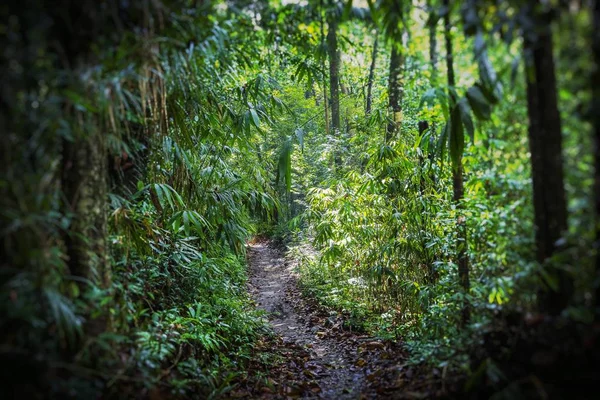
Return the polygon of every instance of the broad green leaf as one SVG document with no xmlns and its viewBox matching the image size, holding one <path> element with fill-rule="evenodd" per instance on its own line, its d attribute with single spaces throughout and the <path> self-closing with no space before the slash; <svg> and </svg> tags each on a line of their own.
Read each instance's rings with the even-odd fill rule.
<svg viewBox="0 0 600 400">
<path fill-rule="evenodd" d="M 444 161 L 445 157 L 446 148 L 447 148 L 449 132 L 450 128 L 449 126 L 449 122 L 447 122 L 444 126 L 444 127 L 440 136 L 438 140 L 437 149 L 437 153 L 439 154 L 440 160 Z"/>
<path fill-rule="evenodd" d="M 297 128 L 295 131 L 296 136 L 300 145 L 302 153 L 304 150 L 304 135 L 305 133 L 303 129 L 301 128 Z"/>
<path fill-rule="evenodd" d="M 190 234 L 190 226 L 189 215 L 188 211 L 184 211 L 182 214 L 184 230 L 186 235 L 189 236 Z"/>
<path fill-rule="evenodd" d="M 478 86 L 473 86 L 466 92 L 466 97 L 472 110 L 476 117 L 480 120 L 489 120 L 491 116 L 491 107 L 489 101 Z"/>
<path fill-rule="evenodd" d="M 474 131 L 475 133 L 474 124 L 471 115 L 469 105 L 466 99 L 462 98 L 458 104 L 460 115 L 461 120 L 468 135 L 472 143 L 474 142 Z"/>
<path fill-rule="evenodd" d="M 258 129 L 260 129 L 260 120 L 255 108 L 250 108 L 250 112 L 254 126 Z"/>
</svg>

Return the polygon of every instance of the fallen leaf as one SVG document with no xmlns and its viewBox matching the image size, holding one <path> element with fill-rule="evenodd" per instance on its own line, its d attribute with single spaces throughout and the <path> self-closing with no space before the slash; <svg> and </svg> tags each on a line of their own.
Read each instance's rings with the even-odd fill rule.
<svg viewBox="0 0 600 400">
<path fill-rule="evenodd" d="M 385 347 L 383 343 L 375 341 L 371 341 L 373 342 L 369 342 L 365 345 L 368 349 L 372 350 L 377 349 L 382 349 Z"/>
</svg>

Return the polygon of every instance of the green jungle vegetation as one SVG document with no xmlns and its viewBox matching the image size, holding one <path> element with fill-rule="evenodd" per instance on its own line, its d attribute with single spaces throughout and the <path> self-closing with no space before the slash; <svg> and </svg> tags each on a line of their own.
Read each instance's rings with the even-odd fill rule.
<svg viewBox="0 0 600 400">
<path fill-rule="evenodd" d="M 247 291 L 246 243 L 259 235 L 285 244 L 298 263 L 299 289 L 324 309 L 344 315 L 344 328 L 403 345 L 408 363 L 461 378 L 463 382 L 445 396 L 545 398 L 575 397 L 592 384 L 599 368 L 600 312 L 600 0 L 145 0 L 7 1 L 0 4 L 1 197 L 0 350 L 2 398 L 110 399 L 115 398 L 229 398 L 241 378 L 263 380 L 279 358 L 259 345 L 274 335 Z"/>
</svg>

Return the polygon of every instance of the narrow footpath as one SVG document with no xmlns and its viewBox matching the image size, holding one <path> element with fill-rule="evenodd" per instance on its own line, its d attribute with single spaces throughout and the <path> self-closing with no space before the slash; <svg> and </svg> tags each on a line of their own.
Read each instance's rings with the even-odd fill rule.
<svg viewBox="0 0 600 400">
<path fill-rule="evenodd" d="M 250 269 L 249 289 L 259 308 L 266 311 L 270 324 L 288 350 L 284 366 L 285 374 L 274 372 L 274 391 L 260 396 L 266 398 L 299 398 L 349 400 L 358 399 L 383 399 L 424 398 L 427 394 L 413 389 L 412 375 L 414 371 L 403 363 L 405 355 L 399 345 L 389 342 L 383 342 L 371 337 L 350 332 L 343 329 L 343 319 L 337 315 L 327 313 L 303 297 L 297 287 L 293 263 L 285 259 L 283 250 L 270 241 L 260 241 L 250 245 L 248 254 Z"/>
</svg>

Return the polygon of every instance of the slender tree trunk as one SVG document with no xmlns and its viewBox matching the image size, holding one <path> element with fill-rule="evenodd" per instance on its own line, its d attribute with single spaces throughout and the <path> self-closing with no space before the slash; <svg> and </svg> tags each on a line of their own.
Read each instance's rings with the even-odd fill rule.
<svg viewBox="0 0 600 400">
<path fill-rule="evenodd" d="M 431 82 L 434 87 L 437 81 L 437 64 L 438 60 L 437 47 L 437 22 L 429 26 L 429 52 L 431 68 Z M 430 6 L 431 1 L 428 1 L 428 5 Z"/>
<path fill-rule="evenodd" d="M 597 315 L 600 315 L 600 0 L 594 1 L 593 19 L 594 31 L 593 38 L 593 54 L 595 65 L 595 69 L 592 76 L 592 102 L 593 100 L 592 109 L 594 132 L 594 143 L 595 147 L 594 151 L 595 171 L 594 187 L 595 195 L 595 233 L 596 241 L 595 245 L 596 253 L 596 280 L 597 286 L 595 290 L 595 302 Z"/>
<path fill-rule="evenodd" d="M 326 133 L 328 136 L 330 132 L 329 113 L 329 107 L 328 102 L 329 100 L 327 96 L 327 85 L 324 77 L 323 84 L 323 101 L 324 105 L 325 121 L 325 127 Z"/>
<path fill-rule="evenodd" d="M 366 103 L 366 107 L 365 111 L 366 115 L 370 115 L 372 110 L 372 91 L 374 80 L 374 76 L 376 65 L 376 61 L 378 49 L 379 35 L 376 31 L 374 44 L 372 52 L 372 56 L 368 79 L 367 88 Z"/>
<path fill-rule="evenodd" d="M 469 268 L 467 252 L 468 247 L 466 225 L 462 202 L 464 195 L 462 154 L 460 154 L 456 163 L 452 168 L 453 180 L 453 200 L 457 209 L 457 256 L 459 281 L 464 290 L 466 296 L 470 290 Z M 453 61 L 453 48 L 451 34 L 451 29 L 450 14 L 449 11 L 444 15 L 444 28 L 446 49 L 447 53 L 446 57 L 448 84 L 450 88 L 454 88 L 456 85 Z M 450 117 L 451 121 L 457 121 L 460 117 L 459 110 L 457 104 L 457 100 L 454 91 L 450 89 L 449 94 L 451 114 Z M 465 300 L 462 307 L 461 322 L 464 326 L 470 320 L 470 306 L 468 300 Z M 450 0 L 444 0 L 443 4 L 446 10 L 450 10 Z"/>
<path fill-rule="evenodd" d="M 420 176 L 419 191 L 420 196 L 423 196 L 425 194 L 426 184 L 426 180 L 424 172 L 424 167 L 425 161 L 424 155 L 421 153 L 418 158 L 419 158 L 419 172 Z M 419 121 L 418 126 L 419 134 L 420 138 L 429 128 L 429 123 L 426 121 Z"/>
<path fill-rule="evenodd" d="M 325 119 L 325 127 L 326 133 L 328 136 L 330 132 L 329 117 L 329 108 L 327 94 L 327 85 L 325 73 L 325 61 L 323 58 L 321 66 L 323 73 L 322 85 L 323 87 L 323 96 Z M 321 15 L 320 21 L 321 41 L 321 45 L 323 49 L 325 46 L 325 38 L 324 23 L 323 18 Z M 322 2 L 320 7 L 323 7 Z"/>
<path fill-rule="evenodd" d="M 401 49 L 394 43 L 392 47 L 390 62 L 388 94 L 389 108 L 392 114 L 391 120 L 388 125 L 386 132 L 386 142 L 388 142 L 399 132 L 402 119 L 402 113 L 401 104 L 403 96 L 402 71 L 404 62 L 404 58 Z"/>
<path fill-rule="evenodd" d="M 551 27 L 550 17 L 537 14 L 532 12 L 535 29 L 525 34 L 524 43 L 525 59 L 529 61 L 526 65 L 527 96 L 529 123 L 529 141 L 531 156 L 534 210 L 535 214 L 535 234 L 538 262 L 543 263 L 556 252 L 556 243 L 567 229 L 567 212 L 563 173 L 561 120 L 558 108 Z M 559 283 L 559 292 L 541 291 L 539 300 L 541 309 L 552 314 L 560 313 L 568 303 L 571 294 L 569 279 L 564 273 L 548 270 L 548 275 L 555 277 Z"/>
<path fill-rule="evenodd" d="M 327 45 L 329 58 L 330 80 L 331 117 L 331 129 L 336 137 L 339 138 L 341 133 L 340 104 L 340 100 L 339 96 L 340 90 L 340 70 L 341 56 L 338 48 L 337 33 L 338 25 L 335 14 L 329 18 L 328 24 Z M 334 163 L 336 167 L 341 166 L 341 156 L 338 146 L 336 146 L 334 152 Z"/>
<path fill-rule="evenodd" d="M 338 24 L 335 16 L 332 16 L 328 22 L 328 26 L 327 43 L 329 59 L 330 79 L 331 118 L 331 127 L 336 135 L 340 129 L 340 108 L 339 91 L 340 55 L 337 39 L 337 32 Z"/>
<path fill-rule="evenodd" d="M 431 80 L 430 82 L 431 86 L 436 87 L 438 78 L 438 56 L 437 29 L 438 25 L 436 19 L 436 23 L 429 26 L 429 52 L 431 68 Z M 436 124 L 433 120 L 430 129 L 430 148 L 434 148 L 434 144 L 436 140 Z M 433 153 L 430 152 L 430 179 L 433 185 L 435 185 L 435 173 L 432 167 L 433 157 Z M 431 7 L 431 0 L 428 0 L 428 6 Z"/>
</svg>

